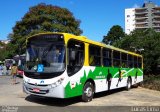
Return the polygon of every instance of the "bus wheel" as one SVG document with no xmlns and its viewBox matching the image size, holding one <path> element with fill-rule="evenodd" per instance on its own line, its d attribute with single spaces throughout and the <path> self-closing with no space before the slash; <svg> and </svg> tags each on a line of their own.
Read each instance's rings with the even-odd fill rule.
<svg viewBox="0 0 160 112">
<path fill-rule="evenodd" d="M 86 102 L 92 101 L 94 93 L 94 87 L 92 83 L 91 82 L 87 82 L 84 87 L 83 90 L 82 99 L 85 103 Z"/>
<path fill-rule="evenodd" d="M 130 76 L 127 81 L 127 83 L 126 90 L 130 90 L 131 88 L 132 82 Z"/>
</svg>

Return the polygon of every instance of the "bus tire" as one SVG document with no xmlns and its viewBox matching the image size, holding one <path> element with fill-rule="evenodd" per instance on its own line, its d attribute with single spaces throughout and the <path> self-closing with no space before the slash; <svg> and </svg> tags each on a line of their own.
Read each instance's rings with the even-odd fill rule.
<svg viewBox="0 0 160 112">
<path fill-rule="evenodd" d="M 128 77 L 126 88 L 127 92 L 128 91 L 131 89 L 132 81 L 130 77 Z"/>
<path fill-rule="evenodd" d="M 86 82 L 83 89 L 82 99 L 84 102 L 88 102 L 92 101 L 94 94 L 94 87 L 92 83 L 90 82 Z"/>
</svg>

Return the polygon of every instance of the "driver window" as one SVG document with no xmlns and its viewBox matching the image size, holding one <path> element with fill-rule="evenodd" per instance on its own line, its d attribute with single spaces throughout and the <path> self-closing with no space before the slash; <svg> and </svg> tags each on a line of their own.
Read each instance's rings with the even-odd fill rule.
<svg viewBox="0 0 160 112">
<path fill-rule="evenodd" d="M 71 40 L 68 42 L 67 53 L 68 51 L 68 56 L 66 57 L 68 57 L 67 61 L 68 59 L 67 63 L 68 61 L 67 66 L 67 72 L 69 76 L 71 76 L 78 72 L 82 67 L 84 62 L 84 43 L 76 40 Z"/>
</svg>

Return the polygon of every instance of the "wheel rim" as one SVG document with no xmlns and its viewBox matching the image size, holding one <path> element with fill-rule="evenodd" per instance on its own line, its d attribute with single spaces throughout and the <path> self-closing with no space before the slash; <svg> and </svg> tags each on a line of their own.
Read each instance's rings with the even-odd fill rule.
<svg viewBox="0 0 160 112">
<path fill-rule="evenodd" d="M 128 84 L 128 88 L 131 88 L 131 82 L 129 80 Z"/>
<path fill-rule="evenodd" d="M 93 91 L 91 87 L 87 87 L 89 88 L 86 88 L 85 93 L 87 97 L 91 97 L 93 92 Z"/>
</svg>

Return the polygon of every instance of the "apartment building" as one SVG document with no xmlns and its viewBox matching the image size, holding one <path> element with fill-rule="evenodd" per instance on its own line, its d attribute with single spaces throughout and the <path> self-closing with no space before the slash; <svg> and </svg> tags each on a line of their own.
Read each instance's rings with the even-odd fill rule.
<svg viewBox="0 0 160 112">
<path fill-rule="evenodd" d="M 7 44 L 11 41 L 9 40 L 0 40 L 0 42 L 5 43 L 3 44 Z"/>
<path fill-rule="evenodd" d="M 156 32 L 160 32 L 160 7 L 155 4 L 151 2 L 146 2 L 148 3 L 144 3 L 142 7 L 136 8 L 131 8 L 125 9 L 125 32 L 126 34 L 130 34 L 130 32 L 136 29 L 142 29 L 153 28 Z"/>
</svg>

